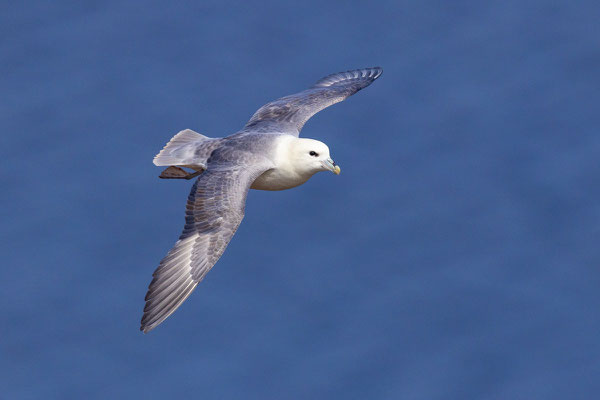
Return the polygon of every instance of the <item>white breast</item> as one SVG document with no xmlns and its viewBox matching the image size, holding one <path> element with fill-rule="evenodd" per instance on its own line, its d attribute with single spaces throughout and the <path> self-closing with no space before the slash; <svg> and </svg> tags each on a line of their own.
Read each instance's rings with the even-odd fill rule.
<svg viewBox="0 0 600 400">
<path fill-rule="evenodd" d="M 300 185 L 307 181 L 310 177 L 310 176 L 303 177 L 285 170 L 279 169 L 276 168 L 265 172 L 256 179 L 250 189 L 267 190 L 273 191 L 289 189 Z"/>
</svg>

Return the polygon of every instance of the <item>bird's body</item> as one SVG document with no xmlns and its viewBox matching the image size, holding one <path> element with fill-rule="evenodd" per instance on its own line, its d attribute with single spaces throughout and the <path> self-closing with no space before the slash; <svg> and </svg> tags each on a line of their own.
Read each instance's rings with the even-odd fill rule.
<svg viewBox="0 0 600 400">
<path fill-rule="evenodd" d="M 221 256 L 243 218 L 246 198 L 249 189 L 268 190 L 284 190 L 301 185 L 317 172 L 328 170 L 339 175 L 340 169 L 330 157 L 329 148 L 320 141 L 298 137 L 304 123 L 315 113 L 328 106 L 343 100 L 371 83 L 381 74 L 382 70 L 377 67 L 334 74 L 320 80 L 308 90 L 273 101 L 260 108 L 241 131 L 225 138 L 209 138 L 188 129 L 177 133 L 154 160 L 155 165 L 168 167 L 161 175 L 162 178 L 190 178 L 199 176 L 188 198 L 184 230 L 176 244 L 162 261 L 154 273 L 147 295 L 141 326 L 141 330 L 148 332 L 167 318 L 189 295 Z M 196 172 L 189 173 L 180 167 L 190 168 Z"/>
</svg>

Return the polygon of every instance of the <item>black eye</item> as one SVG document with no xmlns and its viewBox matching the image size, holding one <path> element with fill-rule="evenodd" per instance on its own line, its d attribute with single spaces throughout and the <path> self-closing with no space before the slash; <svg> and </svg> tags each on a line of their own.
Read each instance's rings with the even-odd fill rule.
<svg viewBox="0 0 600 400">
<path fill-rule="evenodd" d="M 314 151 L 310 151 L 309 154 L 311 156 L 316 156 L 314 157 L 319 156 L 317 155 L 319 154 Z"/>
</svg>

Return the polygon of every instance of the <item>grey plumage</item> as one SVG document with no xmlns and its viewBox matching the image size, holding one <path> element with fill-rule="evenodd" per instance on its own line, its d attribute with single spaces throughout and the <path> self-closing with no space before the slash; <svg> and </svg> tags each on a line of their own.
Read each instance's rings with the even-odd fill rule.
<svg viewBox="0 0 600 400">
<path fill-rule="evenodd" d="M 238 227 L 244 215 L 246 195 L 253 180 L 271 164 L 264 160 L 256 160 L 257 162 L 244 168 L 238 166 L 220 165 L 203 173 L 193 186 L 186 205 L 185 225 L 180 238 L 155 271 L 145 299 L 146 303 L 142 320 L 142 329 L 146 332 L 154 328 L 170 315 L 189 295 L 221 256 Z M 247 161 L 259 157 L 247 157 Z"/>
<path fill-rule="evenodd" d="M 189 167 L 202 172 L 193 186 L 187 202 L 184 229 L 175 245 L 163 259 L 155 271 L 145 298 L 146 302 L 140 328 L 144 333 L 152 330 L 177 309 L 220 258 L 243 218 L 247 193 L 255 180 L 264 173 L 276 167 L 271 155 L 277 136 L 290 135 L 297 137 L 305 122 L 317 112 L 348 97 L 367 86 L 381 75 L 383 69 L 377 67 L 351 71 L 330 75 L 318 81 L 309 89 L 268 103 L 259 109 L 240 132 L 225 138 L 211 139 L 190 130 L 185 130 L 176 135 L 154 159 L 156 165 Z M 178 174 L 173 173 L 171 177 L 178 178 Z"/>
<path fill-rule="evenodd" d="M 381 67 L 374 67 L 333 74 L 319 80 L 310 88 L 298 93 L 280 98 L 261 107 L 251 118 L 245 126 L 245 130 L 255 129 L 263 124 L 267 125 L 274 131 L 298 136 L 304 124 L 316 113 L 329 106 L 344 100 L 370 84 L 381 75 L 382 71 Z"/>
</svg>

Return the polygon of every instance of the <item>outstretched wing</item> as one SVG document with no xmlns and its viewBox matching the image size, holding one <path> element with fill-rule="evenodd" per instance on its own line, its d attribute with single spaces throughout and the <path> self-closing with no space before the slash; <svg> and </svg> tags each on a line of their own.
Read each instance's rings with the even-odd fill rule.
<svg viewBox="0 0 600 400">
<path fill-rule="evenodd" d="M 175 245 L 163 259 L 153 274 L 153 278 L 145 298 L 146 301 L 140 329 L 146 333 L 161 323 L 181 305 L 207 273 L 220 258 L 243 218 L 247 193 L 252 183 L 259 175 L 270 167 L 264 163 L 258 163 L 230 168 L 217 166 L 204 172 L 193 186 L 186 205 L 185 228 Z"/>
<path fill-rule="evenodd" d="M 373 67 L 332 74 L 318 81 L 310 88 L 299 93 L 284 97 L 264 105 L 256 112 L 245 126 L 245 130 L 272 130 L 278 132 L 287 133 L 297 136 L 308 119 L 321 110 L 329 106 L 342 101 L 369 85 L 382 74 L 382 67 Z"/>
</svg>

